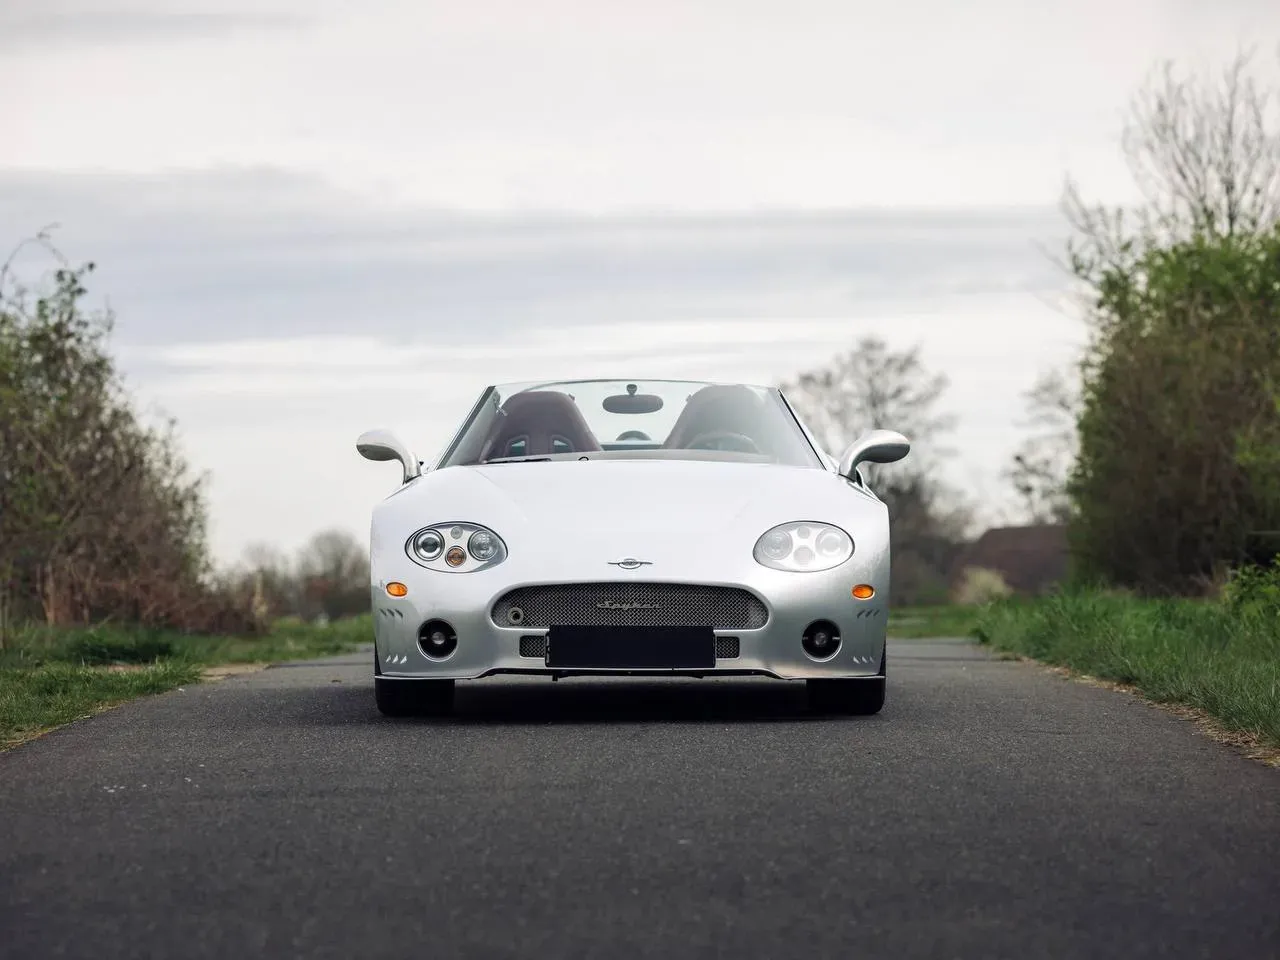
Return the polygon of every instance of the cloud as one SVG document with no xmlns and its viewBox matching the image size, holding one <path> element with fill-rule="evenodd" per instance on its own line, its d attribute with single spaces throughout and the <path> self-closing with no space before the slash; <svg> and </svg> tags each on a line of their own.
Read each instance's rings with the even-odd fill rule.
<svg viewBox="0 0 1280 960">
<path fill-rule="evenodd" d="M 1243 40 L 1275 33 L 1280 9 L 1215 2 L 1190 11 L 1182 0 L 1096 0 L 1030 7 L 1020 0 L 875 4 L 809 0 L 779 4 L 663 1 L 627 5 L 568 0 L 405 3 L 400 0 L 270 0 L 270 7 L 197 0 L 78 1 L 30 0 L 0 33 L 23 45 L 21 55 L 0 58 L 0 89 L 7 91 L 5 162 L 30 168 L 148 172 L 220 162 L 267 163 L 316 172 L 373 196 L 498 210 L 534 207 L 605 211 L 627 208 L 821 208 L 860 205 L 983 206 L 1000 203 L 1054 203 L 1067 173 L 1082 178 L 1089 196 L 1131 197 L 1135 190 L 1116 145 L 1120 110 L 1155 59 L 1222 60 Z M 185 42 L 206 34 L 224 38 L 215 43 Z"/>
<path fill-rule="evenodd" d="M 1055 210 L 762 212 L 691 215 L 464 214 L 428 208 L 372 203 L 314 180 L 266 169 L 154 177 L 0 173 L 0 207 L 6 224 L 27 224 L 24 234 L 57 220 L 56 242 L 72 260 L 93 259 L 101 266 L 94 288 L 108 291 L 119 315 L 118 336 L 121 343 L 154 344 L 257 338 L 375 334 L 401 343 L 426 337 L 437 343 L 470 342 L 528 327 L 608 327 L 621 324 L 787 317 L 844 317 L 878 304 L 961 295 L 1053 292 L 1062 276 L 1037 244 L 1056 245 L 1064 228 Z"/>
<path fill-rule="evenodd" d="M 0 49 L 38 48 L 45 49 L 52 45 L 111 45 L 125 43 L 171 43 L 177 41 L 223 38 L 242 32 L 301 28 L 309 24 L 307 18 L 294 14 L 257 12 L 215 12 L 201 11 L 96 9 L 89 5 L 74 5 L 58 10 L 46 2 L 39 11 L 0 10 Z"/>
</svg>

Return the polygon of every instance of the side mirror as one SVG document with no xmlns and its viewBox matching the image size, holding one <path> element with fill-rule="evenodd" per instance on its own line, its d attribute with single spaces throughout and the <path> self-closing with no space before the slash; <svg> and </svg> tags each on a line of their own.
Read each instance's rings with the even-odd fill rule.
<svg viewBox="0 0 1280 960">
<path fill-rule="evenodd" d="M 844 477 L 853 478 L 856 467 L 862 462 L 889 463 L 903 459 L 910 452 L 910 442 L 905 436 L 894 431 L 876 429 L 864 434 L 852 443 L 845 451 L 840 460 L 839 473 Z"/>
<path fill-rule="evenodd" d="M 417 458 L 391 431 L 379 429 L 364 432 L 357 440 L 356 447 L 359 453 L 368 460 L 377 461 L 386 461 L 397 460 L 402 464 L 403 472 L 402 483 L 407 483 L 421 474 L 421 467 Z"/>
</svg>

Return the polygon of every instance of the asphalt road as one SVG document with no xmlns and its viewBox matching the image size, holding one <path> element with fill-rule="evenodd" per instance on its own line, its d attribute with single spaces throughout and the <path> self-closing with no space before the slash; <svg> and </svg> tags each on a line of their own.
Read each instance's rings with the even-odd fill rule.
<svg viewBox="0 0 1280 960">
<path fill-rule="evenodd" d="M 457 717 L 443 720 L 386 721 L 374 708 L 368 655 L 279 667 L 130 704 L 0 755 L 0 958 L 370 958 L 931 958 L 1280 957 L 1280 774 L 1201 736 L 1187 723 L 1129 697 L 1062 679 L 1032 665 L 992 660 L 964 643 L 894 643 L 888 705 L 876 718 L 807 717 L 801 688 L 769 681 L 488 680 L 459 688 Z"/>
</svg>

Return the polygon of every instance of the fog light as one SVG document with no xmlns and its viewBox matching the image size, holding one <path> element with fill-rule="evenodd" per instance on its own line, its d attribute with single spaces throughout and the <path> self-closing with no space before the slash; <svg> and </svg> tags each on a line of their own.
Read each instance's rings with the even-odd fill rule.
<svg viewBox="0 0 1280 960">
<path fill-rule="evenodd" d="M 393 581 L 388 583 L 385 588 L 387 593 L 391 596 L 396 597 L 403 597 L 407 595 L 407 586 L 402 583 Z"/>
<path fill-rule="evenodd" d="M 802 647 L 809 656 L 815 659 L 822 660 L 830 659 L 838 650 L 841 640 L 838 628 L 835 624 L 829 621 L 822 620 L 810 624 L 804 632 L 802 639 Z"/>
<path fill-rule="evenodd" d="M 448 657 L 457 649 L 457 638 L 456 633 L 448 623 L 440 620 L 433 620 L 423 623 L 419 630 L 418 639 L 420 647 L 425 655 L 432 659 L 444 659 Z"/>
<path fill-rule="evenodd" d="M 852 596 L 857 599 L 864 600 L 872 598 L 875 594 L 875 590 L 871 585 L 865 584 L 860 584 L 852 587 Z"/>
</svg>

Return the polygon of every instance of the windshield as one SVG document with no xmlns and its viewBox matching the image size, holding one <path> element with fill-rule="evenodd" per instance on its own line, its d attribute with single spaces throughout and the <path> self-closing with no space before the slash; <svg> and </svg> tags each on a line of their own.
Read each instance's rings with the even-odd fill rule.
<svg viewBox="0 0 1280 960">
<path fill-rule="evenodd" d="M 440 467 L 534 459 L 620 458 L 724 460 L 822 468 L 822 463 L 776 389 L 766 387 L 686 381 L 588 380 L 504 385 L 488 388 L 439 462 Z"/>
</svg>

